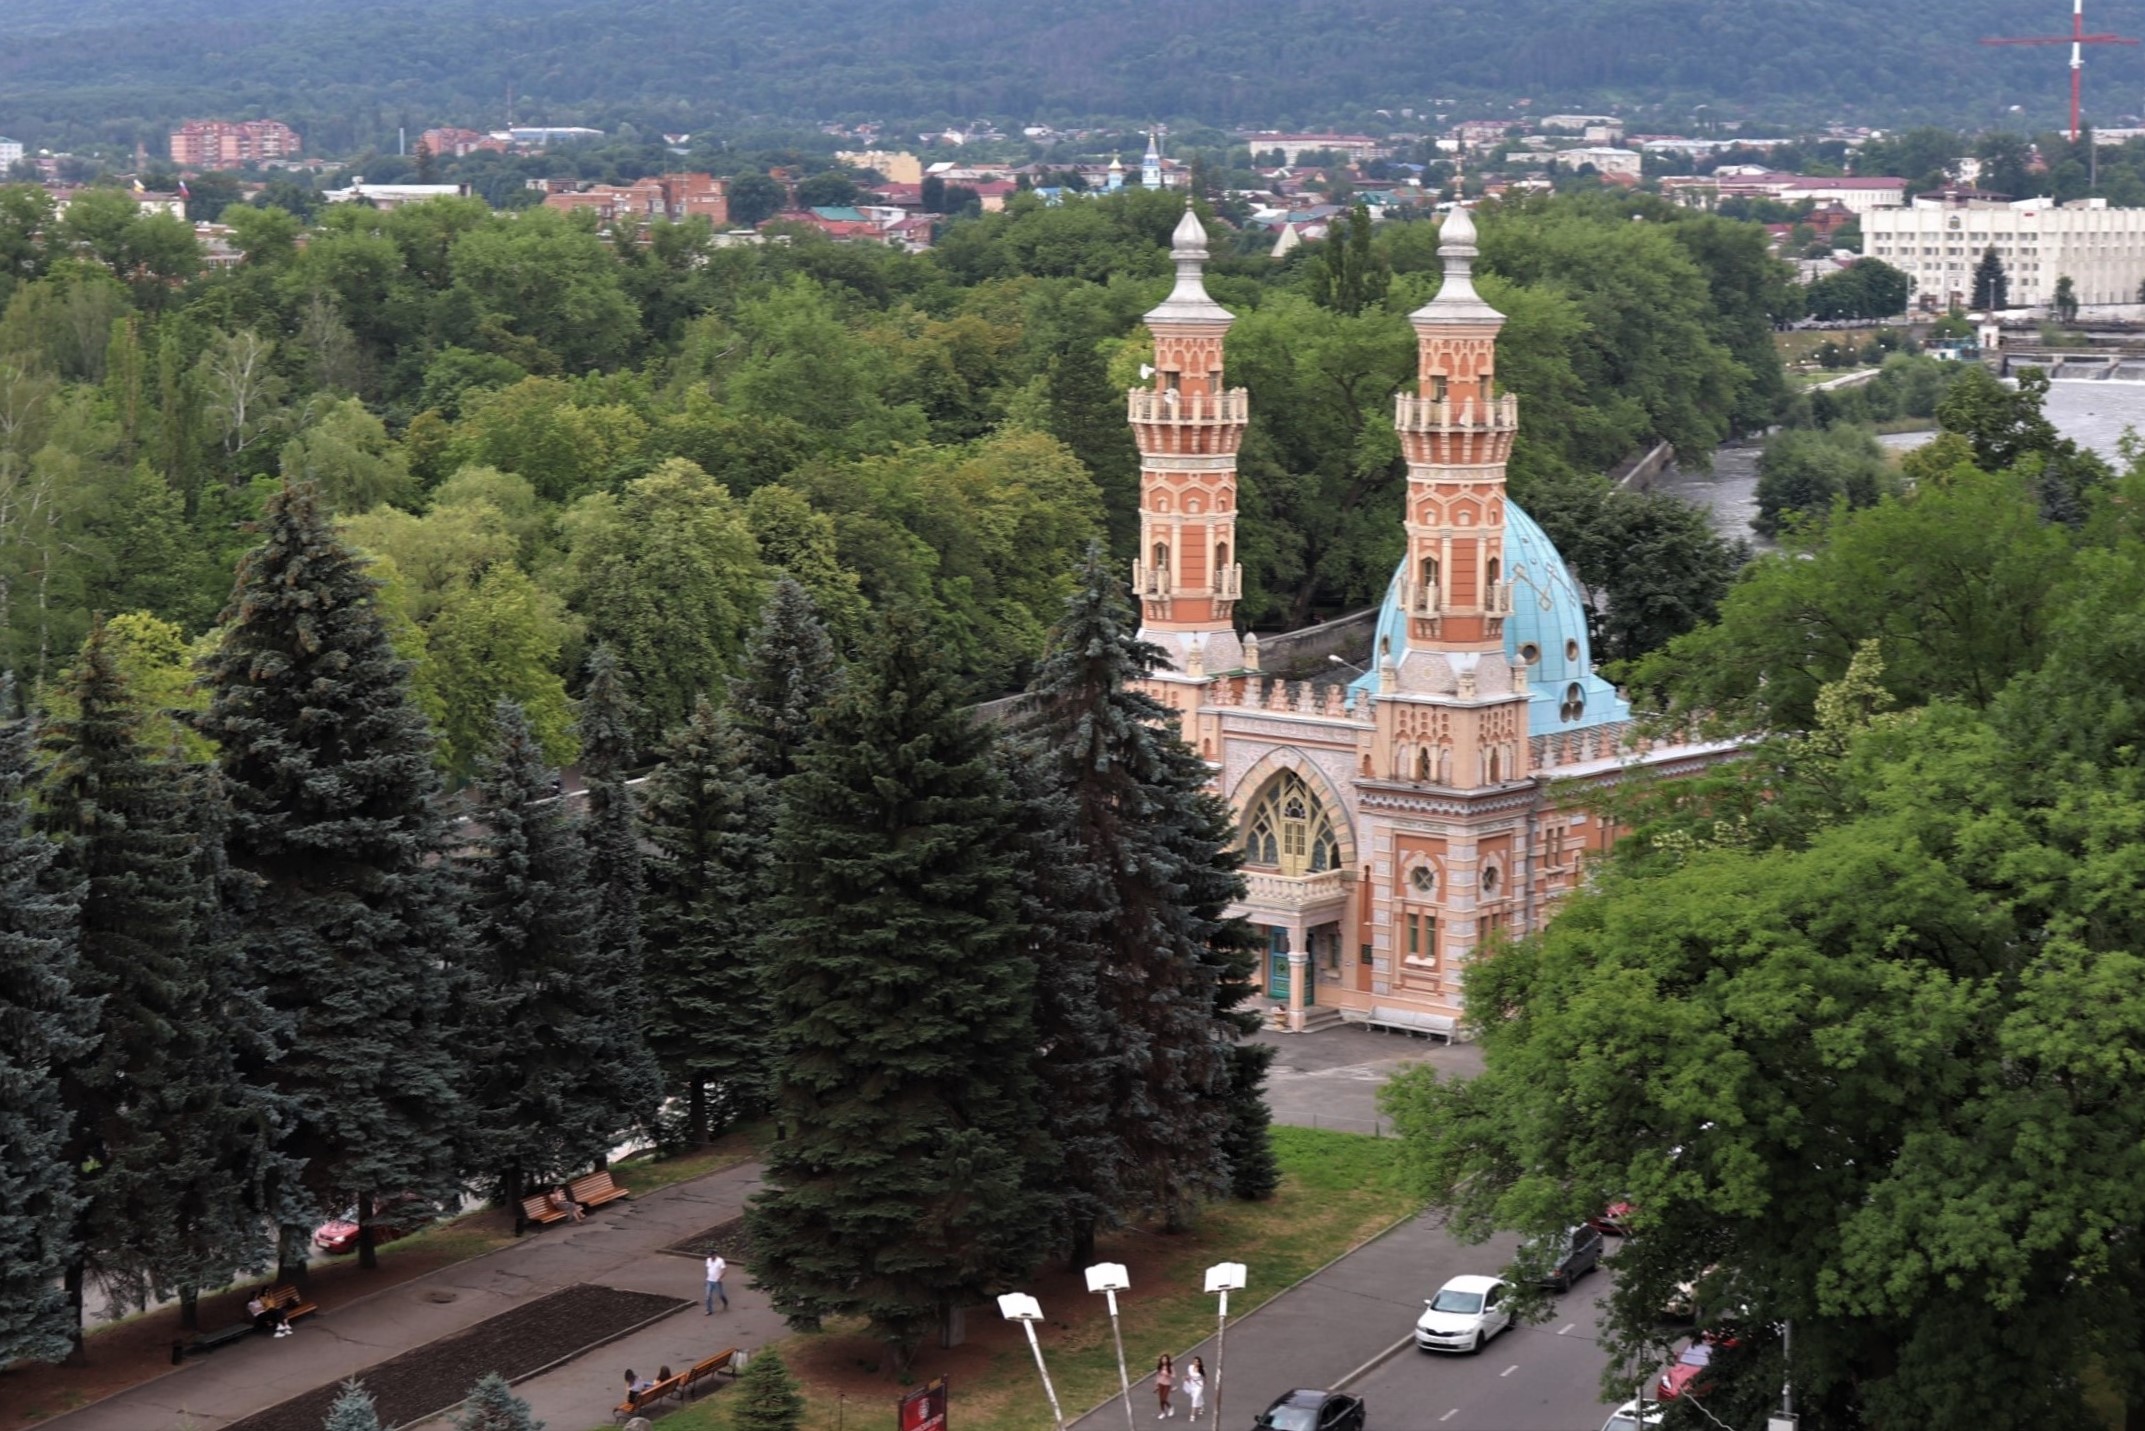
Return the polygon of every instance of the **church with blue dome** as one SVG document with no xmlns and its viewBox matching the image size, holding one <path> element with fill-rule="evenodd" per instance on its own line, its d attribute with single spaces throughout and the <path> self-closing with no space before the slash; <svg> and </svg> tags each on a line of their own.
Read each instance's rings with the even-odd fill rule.
<svg viewBox="0 0 2145 1431">
<path fill-rule="evenodd" d="M 1407 540 L 1365 650 L 1341 664 L 1362 671 L 1352 682 L 1278 680 L 1262 671 L 1257 639 L 1237 633 L 1236 455 L 1250 417 L 1247 393 L 1224 385 L 1224 341 L 1234 316 L 1204 290 L 1205 230 L 1189 208 L 1174 234 L 1175 288 L 1145 319 L 1155 341 L 1152 385 L 1128 393 L 1128 416 L 1141 452 L 1141 547 L 1131 572 L 1145 636 L 1168 657 L 1145 687 L 1172 710 L 1238 816 L 1248 886 L 1240 913 L 1261 929 L 1267 946 L 1262 982 L 1276 1026 L 1299 1031 L 1342 1020 L 1451 1036 L 1462 1031 L 1463 970 L 1487 946 L 1537 929 L 1613 837 L 1589 796 L 1641 769 L 1664 778 L 1697 772 L 1733 747 L 1648 739 L 1635 730 L 1627 701 L 1593 670 L 1583 592 L 1546 533 L 1505 495 L 1505 470 L 1517 428 L 1517 400 L 1496 382 L 1496 341 L 1504 319 L 1474 288 L 1475 226 L 1456 208 L 1441 228 L 1442 287 L 1410 320 L 1417 334 L 1417 381 L 1395 397 L 1395 424 L 1409 469 L 1404 507 L 1394 514 Z"/>
</svg>

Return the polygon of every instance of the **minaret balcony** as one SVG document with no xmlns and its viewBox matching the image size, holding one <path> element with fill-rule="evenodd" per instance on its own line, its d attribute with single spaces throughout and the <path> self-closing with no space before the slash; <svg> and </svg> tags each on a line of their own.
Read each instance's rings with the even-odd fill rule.
<svg viewBox="0 0 2145 1431">
<path fill-rule="evenodd" d="M 1441 596 L 1437 584 L 1405 579 L 1401 593 L 1403 610 L 1410 616 L 1429 618 L 1437 617 L 1441 610 Z"/>
<path fill-rule="evenodd" d="M 1167 569 L 1134 563 L 1132 580 L 1133 593 L 1136 598 L 1167 598 L 1171 593 L 1170 575 Z"/>
<path fill-rule="evenodd" d="M 1507 432 L 1517 430 L 1517 398 L 1509 395 L 1483 401 L 1472 397 L 1460 399 L 1432 398 L 1403 393 L 1396 395 L 1396 427 L 1403 432 Z"/>
<path fill-rule="evenodd" d="M 1218 574 L 1220 579 L 1218 588 L 1215 593 L 1217 598 L 1232 601 L 1240 599 L 1242 592 L 1242 570 L 1239 564 L 1233 563 L 1222 568 Z"/>
<path fill-rule="evenodd" d="M 1513 596 L 1513 587 L 1510 581 L 1499 581 L 1490 584 L 1486 594 L 1485 613 L 1490 616 L 1508 616 L 1512 614 Z"/>
<path fill-rule="evenodd" d="M 1135 424 L 1162 424 L 1206 427 L 1246 425 L 1249 419 L 1248 391 L 1237 389 L 1202 395 L 1184 394 L 1172 389 L 1158 390 L 1143 387 L 1128 390 L 1128 420 Z"/>
</svg>

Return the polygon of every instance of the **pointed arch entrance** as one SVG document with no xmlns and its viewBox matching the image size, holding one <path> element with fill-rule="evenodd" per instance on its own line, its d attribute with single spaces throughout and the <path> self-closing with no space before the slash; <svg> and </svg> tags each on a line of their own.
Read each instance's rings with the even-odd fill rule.
<svg viewBox="0 0 2145 1431">
<path fill-rule="evenodd" d="M 1349 813 L 1325 772 L 1303 750 L 1284 748 L 1270 751 L 1236 785 L 1242 844 L 1250 886 L 1248 915 L 1266 935 L 1267 955 L 1264 982 L 1266 995 L 1289 1006 L 1293 1017 L 1315 1002 L 1318 976 L 1312 961 L 1323 951 L 1332 967 L 1328 981 L 1338 980 L 1340 935 L 1355 852 Z"/>
</svg>

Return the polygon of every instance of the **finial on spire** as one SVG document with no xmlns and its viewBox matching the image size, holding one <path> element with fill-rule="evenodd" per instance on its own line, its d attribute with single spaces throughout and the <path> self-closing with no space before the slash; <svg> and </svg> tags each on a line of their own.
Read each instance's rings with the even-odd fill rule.
<svg viewBox="0 0 2145 1431">
<path fill-rule="evenodd" d="M 1234 317 L 1210 297 L 1203 285 L 1203 267 L 1208 255 L 1208 236 L 1191 200 L 1188 196 L 1185 211 L 1173 232 L 1171 253 L 1177 272 L 1176 284 L 1164 302 L 1145 316 L 1150 326 L 1159 323 L 1230 323 Z"/>
<path fill-rule="evenodd" d="M 1473 284 L 1472 263 L 1478 254 L 1476 225 L 1467 209 L 1455 203 L 1438 229 L 1439 251 L 1444 279 L 1436 297 L 1409 316 L 1415 324 L 1501 324 L 1505 316 L 1482 299 Z"/>
</svg>

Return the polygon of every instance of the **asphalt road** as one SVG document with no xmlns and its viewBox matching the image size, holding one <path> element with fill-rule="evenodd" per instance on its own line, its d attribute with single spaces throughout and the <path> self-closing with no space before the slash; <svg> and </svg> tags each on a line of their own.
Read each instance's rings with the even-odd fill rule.
<svg viewBox="0 0 2145 1431">
<path fill-rule="evenodd" d="M 1609 1290 L 1609 1271 L 1605 1265 L 1559 1299 L 1558 1313 L 1545 1323 L 1519 1326 L 1505 1332 L 1473 1356 L 1421 1352 L 1410 1346 L 1347 1387 L 1366 1399 L 1370 1431 L 1597 1431 L 1617 1403 L 1602 1401 L 1598 1381 L 1606 1360 L 1597 1340 L 1597 1301 Z"/>
</svg>

